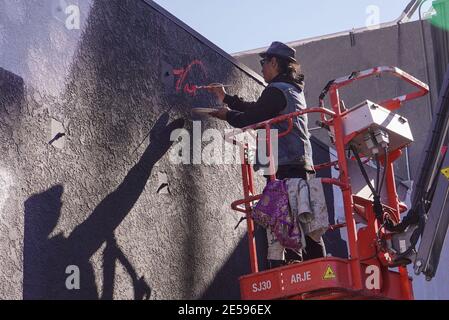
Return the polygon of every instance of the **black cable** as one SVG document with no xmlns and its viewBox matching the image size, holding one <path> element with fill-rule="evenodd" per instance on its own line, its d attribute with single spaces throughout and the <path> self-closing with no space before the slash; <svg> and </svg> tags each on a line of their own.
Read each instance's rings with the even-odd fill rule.
<svg viewBox="0 0 449 320">
<path fill-rule="evenodd" d="M 380 164 L 378 155 L 376 152 L 375 156 L 376 166 L 376 191 L 379 195 L 380 193 L 379 187 L 380 185 Z"/>
<path fill-rule="evenodd" d="M 323 101 L 328 92 L 331 86 L 334 84 L 335 80 L 330 80 L 326 85 L 322 91 L 319 97 L 319 100 L 321 103 L 322 99 Z"/>
<path fill-rule="evenodd" d="M 353 145 L 351 145 L 350 148 L 354 155 L 357 161 L 360 168 L 362 174 L 365 180 L 373 195 L 377 195 L 377 193 L 371 183 L 361 160 L 358 154 L 358 153 Z"/>
<path fill-rule="evenodd" d="M 376 218 L 379 222 L 383 223 L 383 208 L 381 203 L 379 194 L 377 192 L 372 185 L 361 160 L 353 145 L 350 146 L 350 147 L 357 161 L 360 168 L 362 174 L 368 186 L 371 190 L 373 195 L 373 208 Z"/>
<path fill-rule="evenodd" d="M 401 223 L 401 227 L 399 232 L 403 232 L 411 225 L 417 225 L 417 228 L 415 229 L 410 237 L 410 244 L 409 248 L 405 251 L 397 255 L 398 256 L 394 260 L 399 260 L 403 258 L 403 257 L 407 257 L 412 251 L 416 251 L 416 246 L 419 240 L 423 233 L 426 222 L 424 215 L 418 214 L 419 215 L 411 216 L 412 220 L 411 221 L 407 221 L 407 225 L 402 225 L 402 221 Z M 422 202 L 421 209 L 422 210 L 424 210 L 424 206 Z M 408 216 L 403 219 L 404 222 L 404 219 L 409 217 Z M 388 226 L 387 229 L 388 231 Z"/>
<path fill-rule="evenodd" d="M 379 191 L 378 192 L 380 196 L 383 186 L 386 175 L 387 168 L 386 167 L 388 160 L 388 147 L 385 147 L 384 150 L 384 168 L 382 177 L 382 181 L 381 182 Z"/>
<path fill-rule="evenodd" d="M 426 206 L 425 208 L 425 212 L 428 212 L 430 209 L 436 189 L 437 185 L 436 180 L 437 180 L 437 176 L 435 176 L 428 191 L 425 193 L 425 197 L 424 198 Z M 443 164 L 445 159 L 446 154 L 447 153 L 443 154 L 440 160 L 440 162 L 436 171 L 437 172 L 441 172 Z"/>
</svg>

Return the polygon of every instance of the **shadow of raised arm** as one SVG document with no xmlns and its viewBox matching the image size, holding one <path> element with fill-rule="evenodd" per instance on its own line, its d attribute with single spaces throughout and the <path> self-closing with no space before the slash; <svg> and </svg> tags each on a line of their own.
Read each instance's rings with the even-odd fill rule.
<svg viewBox="0 0 449 320">
<path fill-rule="evenodd" d="M 111 193 L 104 198 L 93 211 L 91 215 L 71 233 L 68 239 L 74 246 L 82 246 L 82 254 L 89 257 L 98 250 L 102 243 L 106 241 L 121 222 L 131 210 L 137 201 L 144 189 L 148 179 L 155 164 L 169 149 L 173 143 L 170 139 L 171 131 L 184 127 L 184 119 L 178 119 L 167 125 L 168 119 L 168 114 L 164 113 L 158 120 L 150 132 L 150 143 L 137 163 L 131 169 L 126 176 L 121 184 Z"/>
</svg>

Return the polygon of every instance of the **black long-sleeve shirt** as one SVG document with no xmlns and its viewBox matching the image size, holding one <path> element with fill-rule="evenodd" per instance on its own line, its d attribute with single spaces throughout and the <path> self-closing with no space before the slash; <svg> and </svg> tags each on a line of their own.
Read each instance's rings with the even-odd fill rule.
<svg viewBox="0 0 449 320">
<path fill-rule="evenodd" d="M 234 127 L 240 128 L 276 117 L 286 106 L 287 102 L 283 92 L 277 88 L 271 87 L 267 87 L 262 93 L 259 99 L 255 102 L 246 102 L 237 96 L 226 95 L 223 102 L 227 104 L 232 110 L 227 113 L 227 122 Z M 303 88 L 303 83 L 290 80 L 281 75 L 279 75 L 272 80 L 272 82 L 285 82 L 290 83 L 298 87 L 302 90 Z"/>
</svg>

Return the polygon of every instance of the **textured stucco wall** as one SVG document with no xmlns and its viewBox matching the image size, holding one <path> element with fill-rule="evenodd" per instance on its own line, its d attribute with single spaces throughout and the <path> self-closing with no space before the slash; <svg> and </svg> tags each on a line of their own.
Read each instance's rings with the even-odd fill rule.
<svg viewBox="0 0 449 320">
<path fill-rule="evenodd" d="M 193 60 L 201 60 L 204 70 L 194 65 L 184 83 L 200 84 L 218 81 L 235 85 L 228 90 L 249 99 L 255 99 L 263 88 L 259 82 L 142 1 L 132 0 L 15 1 L 1 0 L 0 8 L 0 299 L 38 298 L 106 298 L 127 299 L 140 298 L 146 293 L 153 299 L 239 298 L 237 277 L 250 271 L 244 225 L 233 230 L 240 217 L 230 209 L 230 203 L 241 197 L 240 167 L 236 165 L 172 165 L 168 155 L 173 146 L 169 140 L 171 130 L 179 127 L 192 131 L 191 108 L 218 104 L 209 94 L 202 92 L 193 97 L 175 89 L 176 79 L 170 71 L 187 67 Z M 68 29 L 60 3 L 79 6 L 81 28 Z M 69 291 L 65 288 L 66 268 L 71 264 L 80 268 L 81 289 Z M 216 120 L 202 120 L 202 130 L 228 127 Z M 170 187 L 158 190 L 165 181 Z M 49 144 L 60 133 L 66 134 Z"/>
<path fill-rule="evenodd" d="M 180 127 L 192 132 L 191 108 L 218 104 L 209 94 L 202 92 L 192 96 L 182 91 L 184 84 L 200 84 L 218 81 L 234 85 L 227 91 L 254 100 L 264 87 L 258 81 L 212 48 L 206 40 L 185 30 L 141 0 L 48 0 L 44 1 L 0 0 L 0 299 L 38 298 L 92 298 L 139 299 L 145 296 L 155 299 L 239 298 L 238 277 L 249 272 L 249 263 L 245 223 L 233 230 L 240 217 L 229 208 L 230 203 L 241 197 L 240 167 L 236 165 L 175 165 L 169 161 L 169 153 L 174 147 L 169 140 L 170 131 Z M 346 37 L 329 43 L 311 43 L 302 62 L 308 79 L 308 100 L 311 107 L 321 88 L 330 78 L 373 65 L 380 51 L 368 34 L 356 36 L 355 47 L 347 48 Z M 65 288 L 66 268 L 69 264 L 79 266 L 82 289 L 70 291 Z M 335 256 L 346 256 L 339 232 L 325 235 L 328 251 Z M 173 69 L 187 68 L 194 61 L 201 61 L 204 69 L 195 64 L 177 92 Z M 315 164 L 329 161 L 326 145 L 313 141 Z M 260 264 L 263 270 L 265 240 L 263 231 L 259 229 L 256 237 Z M 413 54 L 404 59 L 410 67 L 420 50 L 413 48 L 413 39 L 400 35 Z M 209 128 L 229 128 L 221 122 L 202 119 L 202 132 Z M 73 11 L 63 12 L 70 5 L 79 9 L 80 26 L 74 28 Z M 395 32 L 380 30 L 384 42 L 395 44 Z M 349 57 L 365 56 L 362 64 L 356 62 L 347 69 L 343 64 Z M 323 68 L 323 61 L 333 58 L 338 68 Z M 381 64 L 398 64 L 392 52 Z M 394 81 L 386 96 L 401 89 Z M 328 208 L 333 222 L 333 202 L 329 196 Z M 332 46 L 344 48 L 342 52 L 329 50 Z M 360 102 L 362 93 L 348 102 Z M 421 66 L 418 73 L 411 73 L 423 80 Z M 263 179 L 258 178 L 258 191 L 263 187 Z M 332 188 L 326 188 L 327 195 L 332 194 Z M 417 28 L 412 24 L 403 28 Z M 316 135 L 326 141 L 326 136 Z"/>
</svg>

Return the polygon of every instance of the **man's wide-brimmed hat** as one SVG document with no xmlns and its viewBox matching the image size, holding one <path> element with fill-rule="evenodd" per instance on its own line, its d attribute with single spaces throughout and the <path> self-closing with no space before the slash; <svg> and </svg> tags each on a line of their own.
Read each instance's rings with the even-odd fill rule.
<svg viewBox="0 0 449 320">
<path fill-rule="evenodd" d="M 281 42 L 275 41 L 270 46 L 267 51 L 263 52 L 259 54 L 262 58 L 264 58 L 268 56 L 273 56 L 285 59 L 291 62 L 297 63 L 297 61 L 295 57 L 296 51 L 295 49 Z"/>
</svg>

